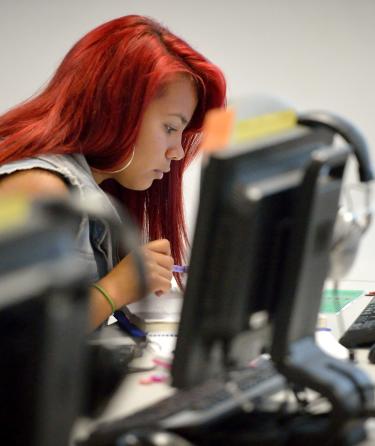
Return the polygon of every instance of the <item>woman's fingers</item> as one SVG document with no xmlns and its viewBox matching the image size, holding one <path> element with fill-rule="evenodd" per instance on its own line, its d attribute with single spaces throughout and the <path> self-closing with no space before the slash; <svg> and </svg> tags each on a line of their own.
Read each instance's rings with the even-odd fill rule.
<svg viewBox="0 0 375 446">
<path fill-rule="evenodd" d="M 166 270 L 162 273 L 168 277 L 172 278 L 173 259 L 170 254 L 170 243 L 166 240 L 158 240 L 145 245 L 143 249 L 146 266 L 152 270 L 157 266 Z"/>
<path fill-rule="evenodd" d="M 158 239 L 160 240 L 155 240 L 146 244 L 145 247 L 151 251 L 155 252 L 169 256 L 171 255 L 171 251 L 170 242 L 166 239 Z"/>
<path fill-rule="evenodd" d="M 173 276 L 172 270 L 173 264 L 173 259 L 170 254 L 171 250 L 169 241 L 164 239 L 151 242 L 144 246 L 144 257 L 149 280 L 149 287 L 151 292 L 156 292 L 158 295 L 169 290 L 170 290 Z"/>
<path fill-rule="evenodd" d="M 167 280 L 171 281 L 173 277 L 173 273 L 171 271 L 156 264 L 150 264 L 152 265 L 147 265 L 146 268 L 148 272 L 149 275 L 155 280 L 160 276 Z"/>
<path fill-rule="evenodd" d="M 151 264 L 153 263 L 158 265 L 163 268 L 164 268 L 169 271 L 172 271 L 173 263 L 173 259 L 171 256 L 145 250 L 144 253 L 144 259 L 146 264 Z"/>
<path fill-rule="evenodd" d="M 151 242 L 143 246 L 142 248 L 146 270 L 148 290 L 159 295 L 169 291 L 171 287 L 173 260 L 170 254 L 171 252 L 169 240 L 162 239 Z M 121 305 L 132 303 L 140 298 L 138 278 L 136 273 L 137 269 L 134 263 L 134 258 L 131 253 L 119 262 L 119 263 L 114 269 L 101 279 L 100 283 L 104 287 L 115 302 L 118 309 Z"/>
<path fill-rule="evenodd" d="M 171 270 L 160 266 L 160 265 L 154 263 L 146 266 L 147 269 L 150 276 L 156 281 L 159 276 L 167 280 L 171 281 L 173 277 L 173 274 Z"/>
</svg>

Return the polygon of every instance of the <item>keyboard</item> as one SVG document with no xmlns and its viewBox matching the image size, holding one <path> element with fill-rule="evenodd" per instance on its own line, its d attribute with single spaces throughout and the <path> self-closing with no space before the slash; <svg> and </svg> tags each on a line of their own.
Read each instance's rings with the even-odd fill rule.
<svg viewBox="0 0 375 446">
<path fill-rule="evenodd" d="M 375 296 L 367 305 L 361 313 L 352 324 L 340 339 L 339 342 L 343 345 L 348 348 L 362 347 L 369 346 L 375 343 Z"/>
<path fill-rule="evenodd" d="M 127 432 L 134 429 L 147 427 L 165 429 L 180 429 L 204 426 L 217 421 L 241 409 L 251 411 L 260 400 L 285 388 L 285 378 L 277 372 L 269 360 L 261 360 L 255 366 L 237 373 L 228 381 L 212 380 L 188 390 L 181 390 L 171 396 L 144 409 L 123 418 L 97 425 L 88 438 L 79 445 L 92 446 L 102 446 L 112 444 L 118 437 Z"/>
</svg>

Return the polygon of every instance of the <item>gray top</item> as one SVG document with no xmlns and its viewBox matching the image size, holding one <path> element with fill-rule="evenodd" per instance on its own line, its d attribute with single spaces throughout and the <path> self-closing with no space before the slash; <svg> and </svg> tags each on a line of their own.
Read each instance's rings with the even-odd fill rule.
<svg viewBox="0 0 375 446">
<path fill-rule="evenodd" d="M 74 154 L 70 155 L 44 155 L 25 159 L 1 165 L 0 168 L 0 175 L 13 173 L 17 171 L 38 168 L 55 172 L 61 176 L 71 187 L 73 193 L 78 193 L 80 198 L 83 202 L 94 194 L 98 196 L 101 204 L 104 208 L 105 212 L 110 214 L 114 218 L 120 220 L 120 217 L 114 205 L 106 193 L 98 186 L 93 177 L 88 164 L 84 156 L 80 154 Z M 77 251 L 79 256 L 84 260 L 87 265 L 89 277 L 92 282 L 96 281 L 107 273 L 118 261 L 111 236 L 106 224 L 101 219 L 90 219 L 86 215 L 82 219 L 79 232 L 77 235 Z"/>
</svg>

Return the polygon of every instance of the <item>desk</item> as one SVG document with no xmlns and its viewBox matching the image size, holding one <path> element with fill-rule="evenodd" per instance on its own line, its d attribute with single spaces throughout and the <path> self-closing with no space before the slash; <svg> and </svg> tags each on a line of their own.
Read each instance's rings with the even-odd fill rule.
<svg viewBox="0 0 375 446">
<path fill-rule="evenodd" d="M 326 324 L 332 331 L 332 332 L 338 340 L 364 309 L 372 298 L 364 295 L 358 298 L 357 298 L 345 306 L 340 312 L 341 321 L 336 313 L 328 313 L 330 314 L 323 313 L 323 316 L 326 320 Z M 368 291 L 375 290 L 375 283 L 372 281 L 343 281 L 340 285 L 341 290 L 359 290 Z M 326 284 L 327 288 L 332 288 L 332 284 L 329 282 Z"/>
<path fill-rule="evenodd" d="M 124 381 L 100 418 L 100 421 L 108 421 L 117 418 L 122 417 L 151 405 L 175 392 L 175 390 L 165 383 L 154 383 L 150 385 L 143 385 L 139 382 L 142 377 L 146 376 L 151 372 L 144 372 L 129 375 Z M 365 370 L 375 381 L 375 365 L 370 364 L 367 359 L 367 349 L 359 349 L 356 351 L 357 355 L 358 366 Z M 375 282 L 362 282 L 350 281 L 343 284 L 342 288 L 349 289 L 375 290 Z M 144 353 L 143 357 L 136 360 L 135 366 L 149 366 L 155 353 L 153 349 L 148 347 Z M 369 434 L 369 439 L 359 446 L 369 446 L 375 444 L 375 419 L 370 419 L 366 424 Z M 353 306 L 352 309 L 351 319 L 354 320 L 362 310 L 364 306 Z"/>
<path fill-rule="evenodd" d="M 99 419 L 104 420 L 108 420 L 124 416 L 141 409 L 173 394 L 176 390 L 166 383 L 153 383 L 148 385 L 140 384 L 140 380 L 145 377 L 149 376 L 151 372 L 143 372 L 139 373 L 132 373 L 126 378 Z M 146 367 L 152 364 L 152 360 L 156 353 L 152 348 L 148 347 L 144 353 L 143 357 L 138 359 L 133 362 L 134 366 Z"/>
</svg>

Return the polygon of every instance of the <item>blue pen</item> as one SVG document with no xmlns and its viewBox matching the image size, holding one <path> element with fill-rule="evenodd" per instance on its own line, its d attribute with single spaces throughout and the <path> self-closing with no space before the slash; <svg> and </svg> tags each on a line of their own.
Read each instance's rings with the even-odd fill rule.
<svg viewBox="0 0 375 446">
<path fill-rule="evenodd" d="M 172 272 L 183 273 L 187 273 L 188 271 L 188 265 L 173 265 L 172 270 Z"/>
<path fill-rule="evenodd" d="M 116 319 L 117 320 L 120 327 L 122 329 L 132 336 L 138 338 L 142 338 L 146 337 L 147 333 L 142 330 L 138 327 L 137 326 L 130 322 L 128 318 L 124 312 L 120 310 L 116 310 L 113 314 L 113 315 Z"/>
</svg>

